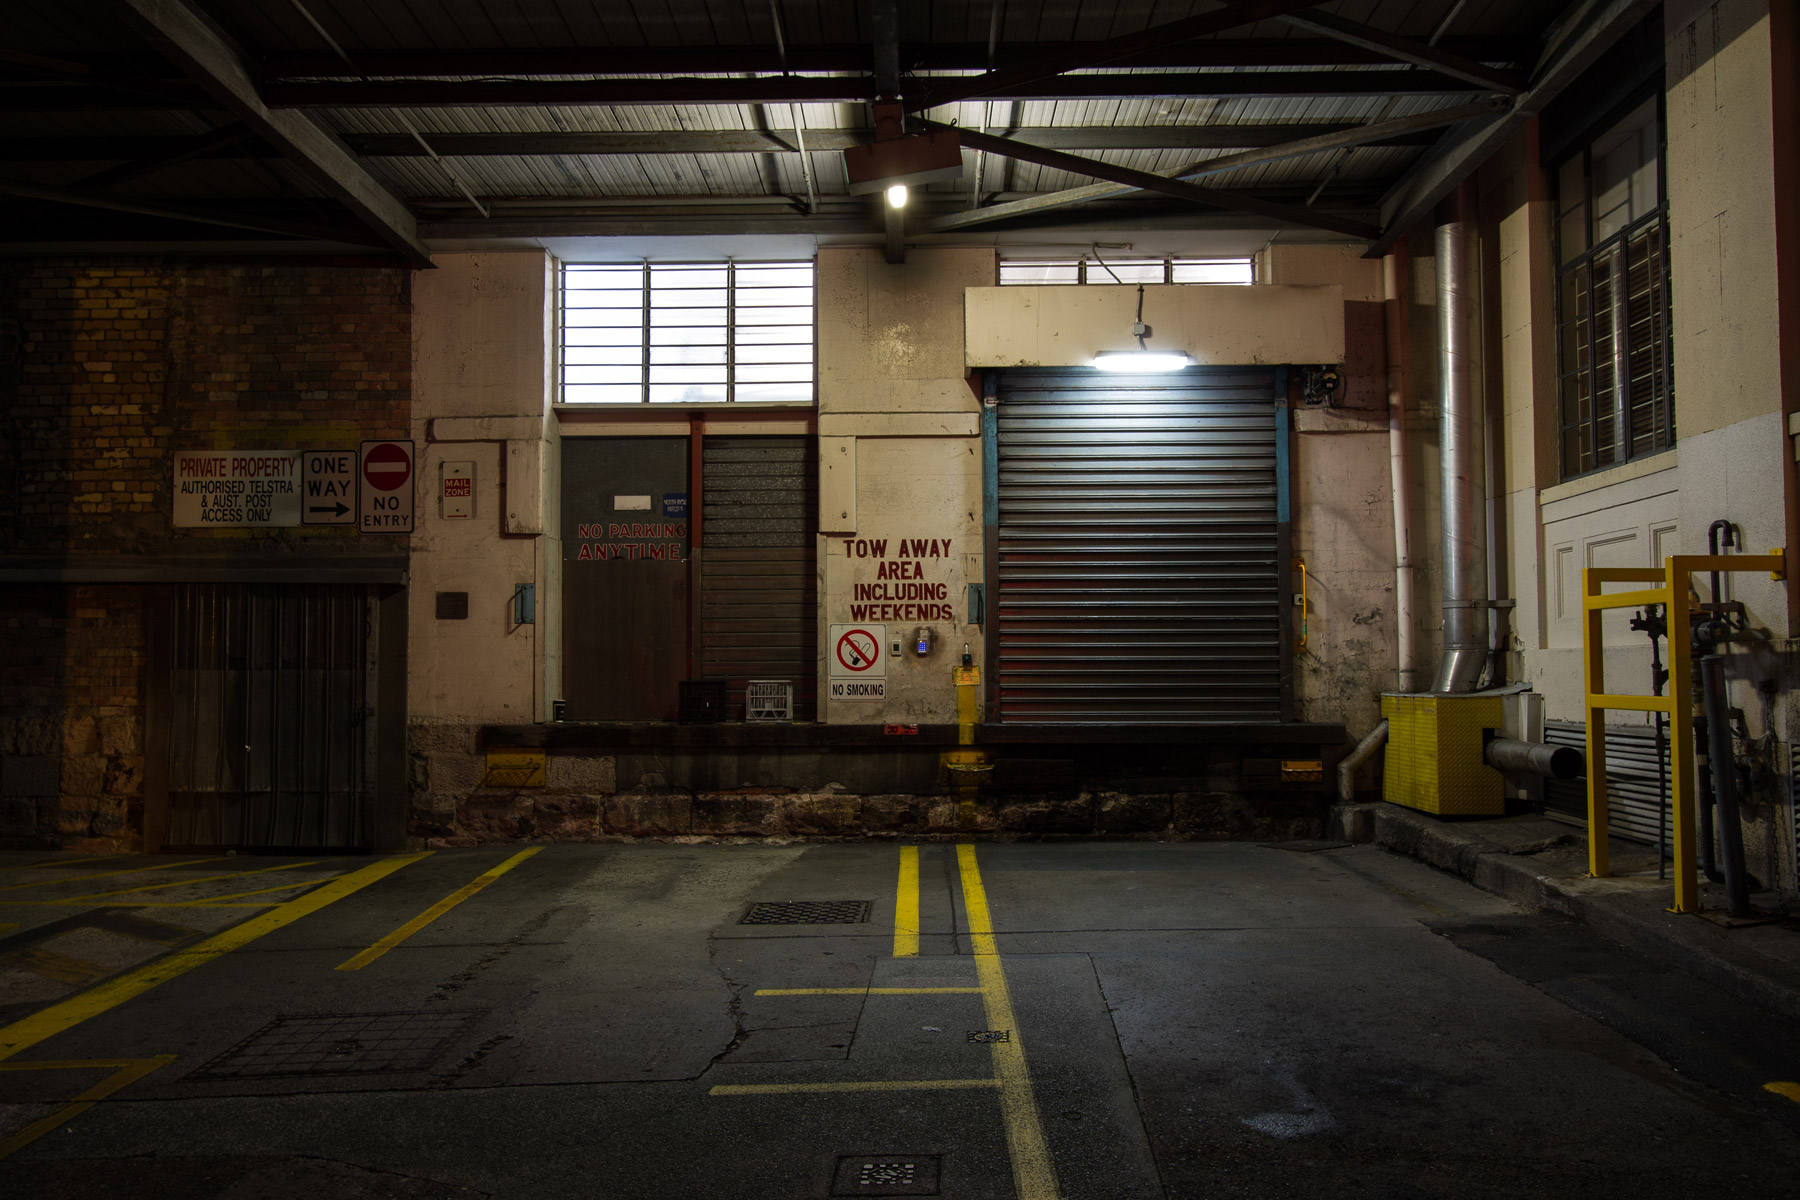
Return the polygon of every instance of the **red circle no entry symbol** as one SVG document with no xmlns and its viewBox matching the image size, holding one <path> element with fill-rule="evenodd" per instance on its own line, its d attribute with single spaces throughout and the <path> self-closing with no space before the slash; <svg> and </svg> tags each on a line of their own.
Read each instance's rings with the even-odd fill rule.
<svg viewBox="0 0 1800 1200">
<path fill-rule="evenodd" d="M 379 491 L 387 492 L 397 490 L 409 481 L 412 467 L 410 454 L 402 446 L 392 443 L 382 443 L 370 449 L 363 460 L 363 475 L 369 485 Z"/>
<path fill-rule="evenodd" d="M 868 670 L 876 663 L 879 653 L 879 645 L 873 634 L 861 629 L 851 629 L 841 636 L 836 647 L 837 659 L 849 670 L 859 672 Z"/>
</svg>

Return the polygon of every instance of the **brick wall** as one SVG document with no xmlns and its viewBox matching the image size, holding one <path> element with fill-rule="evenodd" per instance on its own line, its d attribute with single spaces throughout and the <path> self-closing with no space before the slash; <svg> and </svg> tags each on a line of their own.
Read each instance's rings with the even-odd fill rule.
<svg viewBox="0 0 1800 1200">
<path fill-rule="evenodd" d="M 236 448 L 355 448 L 361 439 L 409 437 L 411 400 L 410 272 L 370 266 L 192 264 L 124 259 L 0 262 L 0 558 L 68 558 L 77 569 L 84 556 L 213 557 L 280 554 L 391 555 L 406 550 L 405 536 L 364 537 L 350 527 L 178 530 L 172 527 L 173 455 L 177 451 Z M 90 849 L 133 846 L 142 833 L 146 586 L 0 585 L 0 845 L 60 845 Z"/>
</svg>

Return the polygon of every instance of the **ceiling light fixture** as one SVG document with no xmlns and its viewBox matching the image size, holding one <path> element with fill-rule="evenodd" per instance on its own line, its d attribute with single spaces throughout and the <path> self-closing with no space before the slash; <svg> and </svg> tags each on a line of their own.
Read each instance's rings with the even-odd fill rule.
<svg viewBox="0 0 1800 1200">
<path fill-rule="evenodd" d="M 1144 287 L 1141 283 L 1138 287 L 1137 312 L 1131 331 L 1138 341 L 1138 350 L 1096 352 L 1090 364 L 1097 369 L 1112 372 L 1157 373 L 1176 371 L 1195 365 L 1192 357 L 1183 351 L 1151 351 L 1144 341 L 1154 331 L 1143 320 Z"/>
<path fill-rule="evenodd" d="M 904 208 L 908 201 L 908 187 L 904 184 L 895 184 L 886 188 L 886 196 L 889 206 L 896 209 Z"/>
</svg>

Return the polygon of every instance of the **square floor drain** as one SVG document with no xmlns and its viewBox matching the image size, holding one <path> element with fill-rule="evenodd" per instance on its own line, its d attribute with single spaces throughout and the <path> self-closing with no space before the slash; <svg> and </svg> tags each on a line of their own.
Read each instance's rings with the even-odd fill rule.
<svg viewBox="0 0 1800 1200">
<path fill-rule="evenodd" d="M 861 900 L 841 901 L 798 901 L 760 902 L 753 904 L 739 923 L 749 925 L 858 924 L 868 922 L 873 901 Z"/>
<path fill-rule="evenodd" d="M 413 1073 L 427 1068 L 480 1013 L 439 1011 L 282 1016 L 187 1076 L 195 1080 L 232 1080 L 300 1076 L 335 1076 Z"/>
<path fill-rule="evenodd" d="M 831 1191 L 831 1196 L 932 1196 L 940 1194 L 940 1155 L 847 1155 L 839 1157 Z"/>
<path fill-rule="evenodd" d="M 967 1035 L 967 1042 L 973 1044 L 983 1044 L 1010 1043 L 1010 1030 L 988 1030 L 984 1031 L 970 1031 Z"/>
</svg>

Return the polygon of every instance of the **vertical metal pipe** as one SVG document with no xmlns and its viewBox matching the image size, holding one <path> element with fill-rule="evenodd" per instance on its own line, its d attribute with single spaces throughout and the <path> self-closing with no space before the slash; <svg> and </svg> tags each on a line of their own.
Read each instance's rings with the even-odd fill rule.
<svg viewBox="0 0 1800 1200">
<path fill-rule="evenodd" d="M 1741 825 L 1736 794 L 1735 760 L 1730 731 L 1723 656 L 1709 653 L 1700 660 L 1706 712 L 1713 787 L 1717 801 L 1718 833 L 1728 901 L 1728 915 L 1735 918 L 1747 918 L 1753 915 L 1749 900 Z"/>
<path fill-rule="evenodd" d="M 1611 254 L 1609 289 L 1613 379 L 1614 385 L 1611 400 L 1613 424 L 1612 463 L 1623 463 L 1630 455 L 1631 431 L 1629 304 L 1629 288 L 1626 244 L 1622 241 Z"/>
<path fill-rule="evenodd" d="M 1384 303 L 1386 326 L 1388 389 L 1388 429 L 1395 552 L 1395 614 L 1397 687 L 1403 692 L 1415 690 L 1414 611 L 1414 572 L 1411 551 L 1410 507 L 1411 487 L 1408 432 L 1410 283 L 1410 261 L 1404 238 L 1383 261 Z"/>
<path fill-rule="evenodd" d="M 1442 513 L 1442 591 L 1444 615 L 1444 655 L 1433 689 L 1440 693 L 1472 692 L 1478 681 L 1489 650 L 1486 568 L 1483 464 L 1479 456 L 1479 425 L 1473 385 L 1474 321 L 1472 254 L 1474 209 L 1472 185 L 1466 182 L 1457 190 L 1453 219 L 1436 228 L 1440 382 L 1440 482 Z"/>
</svg>

